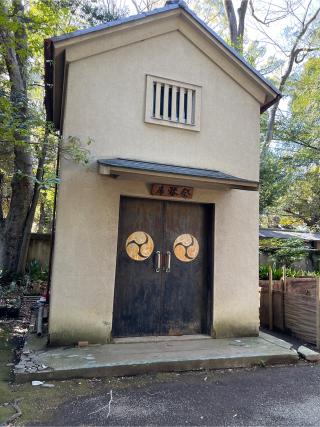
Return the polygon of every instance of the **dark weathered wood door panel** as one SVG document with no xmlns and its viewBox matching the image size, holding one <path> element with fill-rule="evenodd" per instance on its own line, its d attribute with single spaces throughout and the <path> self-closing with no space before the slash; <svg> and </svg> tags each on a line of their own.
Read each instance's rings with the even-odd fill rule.
<svg viewBox="0 0 320 427">
<path fill-rule="evenodd" d="M 166 335 L 194 334 L 207 332 L 208 278 L 208 232 L 209 228 L 208 207 L 204 205 L 173 202 L 167 202 L 165 206 L 164 243 L 164 251 L 171 254 L 171 260 L 170 271 L 164 273 L 164 289 L 162 299 L 162 315 L 161 334 Z"/>
<path fill-rule="evenodd" d="M 113 336 L 127 336 L 158 335 L 160 331 L 160 317 L 161 281 L 162 271 L 155 273 L 155 251 L 162 251 L 163 233 L 162 227 L 163 221 L 163 205 L 155 200 L 149 200 L 129 198 L 121 198 L 120 205 L 118 246 L 115 287 L 113 321 Z M 154 249 L 152 255 L 145 260 L 137 261 L 130 258 L 126 251 L 126 241 L 132 233 L 140 231 L 147 233 L 152 239 L 154 243 Z"/>
<path fill-rule="evenodd" d="M 208 333 L 211 294 L 210 279 L 211 266 L 210 261 L 212 236 L 211 231 L 212 214 L 209 206 L 197 204 L 128 198 L 122 197 L 120 204 L 119 229 L 113 320 L 113 336 L 174 335 Z M 161 252 L 161 269 L 156 273 L 157 259 L 156 251 Z"/>
</svg>

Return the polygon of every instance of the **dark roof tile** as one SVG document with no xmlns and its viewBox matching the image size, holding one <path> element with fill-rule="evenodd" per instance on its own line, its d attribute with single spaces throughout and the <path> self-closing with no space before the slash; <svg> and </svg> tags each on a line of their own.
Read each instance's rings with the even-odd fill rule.
<svg viewBox="0 0 320 427">
<path fill-rule="evenodd" d="M 212 179 L 224 181 L 233 181 L 238 183 L 249 184 L 258 187 L 258 182 L 248 180 L 230 175 L 220 171 L 190 167 L 181 166 L 158 163 L 134 160 L 118 158 L 112 159 L 99 159 L 98 163 L 103 165 L 110 166 L 118 167 L 128 169 L 132 169 L 153 172 L 174 174 L 179 175 L 199 177 Z"/>
</svg>

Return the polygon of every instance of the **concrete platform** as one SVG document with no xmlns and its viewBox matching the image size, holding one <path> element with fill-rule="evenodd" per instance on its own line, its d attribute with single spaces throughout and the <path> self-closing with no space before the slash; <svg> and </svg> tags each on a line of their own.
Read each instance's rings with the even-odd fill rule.
<svg viewBox="0 0 320 427">
<path fill-rule="evenodd" d="M 26 342 L 20 363 L 15 368 L 15 375 L 17 382 L 25 382 L 33 380 L 40 380 L 121 376 L 128 376 L 140 374 L 160 372 L 249 367 L 257 365 L 295 363 L 298 359 L 298 353 L 291 348 L 291 344 L 262 332 L 259 337 L 248 337 L 236 339 L 214 339 L 204 336 L 190 337 L 178 337 L 163 340 L 159 338 L 148 342 L 142 340 L 127 342 L 122 341 L 117 343 L 104 345 L 93 345 L 83 348 L 68 347 L 48 348 L 44 346 L 44 341 L 34 336 Z"/>
</svg>

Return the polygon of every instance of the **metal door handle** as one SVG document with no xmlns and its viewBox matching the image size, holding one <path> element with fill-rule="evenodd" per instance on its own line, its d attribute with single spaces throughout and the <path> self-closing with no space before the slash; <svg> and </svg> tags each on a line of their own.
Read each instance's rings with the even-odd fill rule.
<svg viewBox="0 0 320 427">
<path fill-rule="evenodd" d="M 161 253 L 160 251 L 156 251 L 156 264 L 155 271 L 156 273 L 160 272 L 161 268 Z"/>
<path fill-rule="evenodd" d="M 166 268 L 165 270 L 167 273 L 170 272 L 171 266 L 171 253 L 172 252 L 168 251 L 166 253 Z"/>
</svg>

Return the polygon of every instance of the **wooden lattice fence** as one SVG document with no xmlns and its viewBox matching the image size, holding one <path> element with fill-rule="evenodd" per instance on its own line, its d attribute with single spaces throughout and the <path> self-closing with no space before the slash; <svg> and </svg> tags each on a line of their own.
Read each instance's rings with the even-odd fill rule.
<svg viewBox="0 0 320 427">
<path fill-rule="evenodd" d="M 284 278 L 280 280 L 259 280 L 260 292 L 260 320 L 261 326 L 282 331 L 289 331 L 294 335 L 306 342 L 314 344 L 320 347 L 320 282 L 319 278 Z"/>
</svg>

